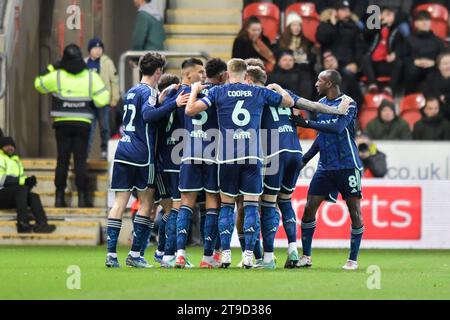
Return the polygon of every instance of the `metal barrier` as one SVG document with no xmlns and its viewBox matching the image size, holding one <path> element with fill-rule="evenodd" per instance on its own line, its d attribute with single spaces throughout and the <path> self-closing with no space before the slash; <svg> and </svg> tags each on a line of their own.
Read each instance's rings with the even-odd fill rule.
<svg viewBox="0 0 450 320">
<path fill-rule="evenodd" d="M 120 94 L 122 95 L 126 93 L 126 66 L 127 60 L 140 57 L 149 52 L 147 51 L 127 51 L 121 55 L 119 62 L 119 72 Z M 167 58 L 181 58 L 198 57 L 206 59 L 209 59 L 209 55 L 204 52 L 180 52 L 162 51 L 157 52 L 164 55 Z"/>
</svg>

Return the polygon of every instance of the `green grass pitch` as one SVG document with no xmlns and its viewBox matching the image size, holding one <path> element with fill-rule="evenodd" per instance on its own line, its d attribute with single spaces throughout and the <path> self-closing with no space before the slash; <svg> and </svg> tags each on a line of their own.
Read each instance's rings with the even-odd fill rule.
<svg viewBox="0 0 450 320">
<path fill-rule="evenodd" d="M 104 267 L 105 247 L 0 247 L 0 299 L 143 299 L 147 300 L 184 299 L 215 299 L 219 300 L 236 299 L 268 300 L 287 299 L 303 300 L 308 299 L 450 299 L 450 251 L 386 250 L 362 250 L 360 256 L 360 270 L 356 272 L 347 272 L 340 269 L 347 259 L 347 250 L 314 250 L 313 269 L 304 269 L 286 270 L 282 268 L 286 255 L 285 249 L 276 250 L 279 266 L 277 270 L 245 270 L 234 268 L 227 270 L 167 270 L 159 268 L 147 270 L 138 270 L 125 268 L 110 271 Z M 80 268 L 81 290 L 67 290 L 68 267 L 74 265 Z M 378 266 L 381 272 L 380 283 L 381 289 L 368 289 L 368 282 L 373 286 L 376 282 L 366 270 L 373 265 Z M 188 253 L 191 261 L 198 266 L 202 253 L 201 248 L 189 248 Z M 127 253 L 127 248 L 119 248 L 119 258 L 123 265 Z M 238 263 L 240 255 L 238 250 L 233 251 L 233 264 Z M 153 245 L 148 252 L 150 256 L 154 249 Z"/>
</svg>

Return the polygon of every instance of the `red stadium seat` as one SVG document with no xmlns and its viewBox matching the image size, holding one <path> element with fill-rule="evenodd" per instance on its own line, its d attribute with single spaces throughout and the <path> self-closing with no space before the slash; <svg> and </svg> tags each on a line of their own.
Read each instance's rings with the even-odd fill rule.
<svg viewBox="0 0 450 320">
<path fill-rule="evenodd" d="M 393 102 L 393 98 L 390 96 L 386 94 L 382 93 L 379 93 L 375 94 L 367 94 L 365 97 L 365 101 L 362 109 L 378 109 L 380 105 L 383 100 L 387 100 Z"/>
<path fill-rule="evenodd" d="M 424 95 L 420 93 L 415 93 L 417 94 L 411 94 L 403 98 L 400 103 L 400 114 L 404 114 L 403 113 L 411 110 L 415 110 L 415 111 L 419 110 L 425 106 L 426 102 Z"/>
<path fill-rule="evenodd" d="M 317 13 L 315 4 L 310 2 L 306 2 L 302 3 L 296 3 L 289 6 L 285 11 L 285 17 L 287 17 L 290 12 L 295 12 L 301 16 L 303 21 L 303 33 L 307 39 L 308 39 L 316 44 L 316 32 L 318 27 L 320 23 L 320 19 L 318 13 Z"/>
<path fill-rule="evenodd" d="M 279 34 L 280 18 L 280 11 L 277 5 L 272 3 L 264 2 L 258 2 L 256 3 L 252 3 L 245 7 L 243 11 L 243 22 L 247 19 L 252 16 L 259 18 L 263 27 L 264 35 L 269 38 L 272 43 L 275 42 Z"/>
<path fill-rule="evenodd" d="M 411 129 L 412 131 L 415 123 L 421 119 L 422 119 L 422 115 L 420 111 L 418 110 L 408 110 L 404 112 L 403 112 L 401 116 L 409 125 Z"/>
<path fill-rule="evenodd" d="M 426 4 L 418 5 L 414 10 L 414 15 L 421 11 L 427 11 L 431 14 L 432 20 L 431 28 L 436 35 L 444 40 L 446 39 L 449 31 L 449 13 L 446 7 L 439 4 L 430 3 Z"/>
<path fill-rule="evenodd" d="M 375 119 L 378 115 L 378 110 L 373 108 L 364 108 L 359 111 L 358 117 L 361 129 L 364 130 L 365 130 L 367 125 L 371 120 Z"/>
</svg>

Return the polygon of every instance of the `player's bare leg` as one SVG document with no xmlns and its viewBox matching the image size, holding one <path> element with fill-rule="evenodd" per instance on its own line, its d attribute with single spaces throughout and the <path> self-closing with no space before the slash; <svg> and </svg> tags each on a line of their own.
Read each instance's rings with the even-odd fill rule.
<svg viewBox="0 0 450 320">
<path fill-rule="evenodd" d="M 206 268 L 210 269 L 220 266 L 214 259 L 214 251 L 215 243 L 218 237 L 218 223 L 220 204 L 220 199 L 219 194 L 211 193 L 206 193 L 205 197 L 206 197 L 205 205 L 206 209 L 206 214 L 204 228 L 204 240 L 204 255 L 200 265 L 201 268 Z"/>
<path fill-rule="evenodd" d="M 106 260 L 105 265 L 109 268 L 120 268 L 117 255 L 117 243 L 119 238 L 120 232 L 122 225 L 122 219 L 132 192 L 116 192 L 115 197 L 115 201 L 113 207 L 112 207 L 108 216 L 107 229 L 107 245 L 108 251 Z"/>
<path fill-rule="evenodd" d="M 185 268 L 187 264 L 186 253 L 186 248 L 187 238 L 189 233 L 189 229 L 196 204 L 198 195 L 198 192 L 181 192 L 181 206 L 178 214 L 177 221 L 177 256 L 175 266 L 177 268 Z"/>
<path fill-rule="evenodd" d="M 358 197 L 353 197 L 346 199 L 346 203 L 350 214 L 352 225 L 351 237 L 350 252 L 349 258 L 347 262 L 343 267 L 344 270 L 358 270 L 358 265 L 357 261 L 360 245 L 364 231 L 364 225 L 361 211 L 360 200 Z"/>
<path fill-rule="evenodd" d="M 307 203 L 305 206 L 304 214 L 303 215 L 301 228 L 302 230 L 302 240 L 303 254 L 298 263 L 296 267 L 312 267 L 311 251 L 312 253 L 312 241 L 316 226 L 316 218 L 317 212 L 322 202 L 326 200 L 326 197 L 322 196 L 308 196 Z"/>
<path fill-rule="evenodd" d="M 219 234 L 221 242 L 222 247 L 221 262 L 221 268 L 228 268 L 231 264 L 231 240 L 234 229 L 235 223 L 234 215 L 235 203 L 235 198 L 227 195 L 221 192 L 221 208 L 219 214 Z"/>
</svg>

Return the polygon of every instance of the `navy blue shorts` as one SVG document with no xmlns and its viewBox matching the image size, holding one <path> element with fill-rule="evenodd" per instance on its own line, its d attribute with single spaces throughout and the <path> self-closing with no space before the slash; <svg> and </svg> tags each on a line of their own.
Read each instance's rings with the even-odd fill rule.
<svg viewBox="0 0 450 320">
<path fill-rule="evenodd" d="M 169 199 L 172 197 L 171 196 L 168 189 L 168 182 L 166 181 L 164 173 L 158 173 L 156 174 L 155 183 L 155 203 L 159 203 L 164 199 Z"/>
<path fill-rule="evenodd" d="M 168 198 L 170 198 L 174 201 L 181 201 L 181 194 L 179 190 L 180 172 L 178 171 L 165 171 L 162 176 L 163 176 L 163 180 L 165 184 L 168 195 Z"/>
<path fill-rule="evenodd" d="M 333 170 L 329 171 L 323 170 L 318 170 L 315 174 L 310 185 L 308 195 L 311 196 L 322 196 L 326 197 L 328 201 L 336 202 L 338 193 L 341 193 L 343 199 L 346 199 L 354 197 L 362 198 L 361 183 L 361 171 L 357 169 L 345 169 L 341 170 Z"/>
<path fill-rule="evenodd" d="M 135 190 L 142 191 L 155 187 L 155 172 L 153 163 L 148 166 L 141 167 L 123 163 L 119 162 L 113 162 L 113 168 L 111 186 L 111 191 L 122 192 L 127 192 Z"/>
<path fill-rule="evenodd" d="M 262 162 L 259 161 L 255 164 L 247 164 L 227 163 L 219 165 L 219 182 L 220 192 L 231 197 L 236 197 L 240 195 L 260 196 L 263 192 L 263 167 Z"/>
<path fill-rule="evenodd" d="M 297 182 L 302 164 L 302 153 L 283 152 L 276 156 L 268 159 L 266 165 L 267 169 L 265 173 L 264 182 L 264 194 L 271 195 L 278 195 L 280 192 L 289 195 L 293 193 L 296 187 Z M 277 174 L 271 174 L 275 170 Z"/>
<path fill-rule="evenodd" d="M 218 165 L 213 163 L 193 163 L 189 162 L 183 162 L 181 166 L 180 177 L 180 184 L 179 186 L 180 192 L 194 192 L 205 191 L 209 193 L 219 193 L 218 178 Z"/>
</svg>

